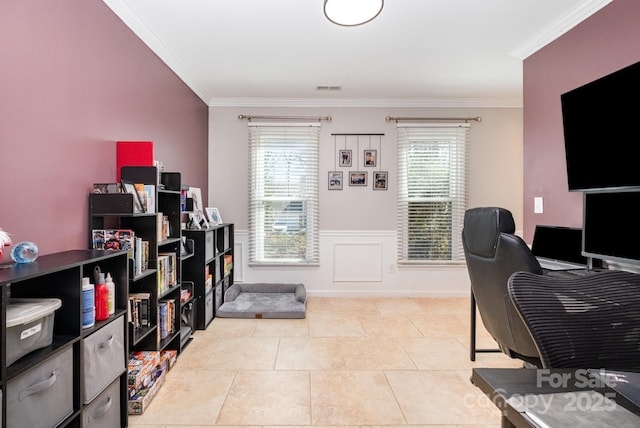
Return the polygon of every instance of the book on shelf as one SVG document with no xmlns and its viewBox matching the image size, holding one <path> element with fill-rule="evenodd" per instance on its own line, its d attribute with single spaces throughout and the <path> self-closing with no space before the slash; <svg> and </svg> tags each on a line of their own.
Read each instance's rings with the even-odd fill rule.
<svg viewBox="0 0 640 428">
<path fill-rule="evenodd" d="M 164 215 L 160 211 L 157 214 L 157 238 L 158 242 L 164 241 L 169 238 L 170 234 L 169 221 L 168 216 Z"/>
<path fill-rule="evenodd" d="M 175 332 L 175 300 L 159 300 L 158 303 L 158 337 L 160 340 L 165 339 L 172 333 Z"/>
<path fill-rule="evenodd" d="M 135 239 L 134 256 L 134 276 L 139 276 L 148 269 L 149 259 L 149 242 L 138 237 Z"/>
<path fill-rule="evenodd" d="M 91 190 L 92 193 L 101 194 L 108 194 L 121 193 L 121 188 L 120 183 L 93 183 Z"/>
<path fill-rule="evenodd" d="M 169 252 L 158 253 L 157 281 L 158 279 L 158 293 L 161 294 L 171 287 L 177 284 L 177 260 L 176 253 Z"/>
<path fill-rule="evenodd" d="M 132 323 L 135 328 L 149 327 L 151 324 L 151 318 L 150 313 L 151 305 L 150 303 L 151 293 L 130 293 L 129 298 L 128 319 L 130 323 Z"/>
<path fill-rule="evenodd" d="M 144 187 L 144 192 L 146 196 L 147 202 L 147 212 L 153 213 L 156 212 L 156 194 L 155 185 L 145 184 Z"/>
<path fill-rule="evenodd" d="M 156 202 L 155 185 L 152 185 L 140 183 L 134 183 L 134 187 L 137 193 L 144 212 L 149 213 L 154 213 L 156 210 Z"/>
<path fill-rule="evenodd" d="M 225 276 L 228 275 L 233 267 L 233 259 L 232 255 L 225 255 L 224 258 L 224 274 Z"/>
</svg>

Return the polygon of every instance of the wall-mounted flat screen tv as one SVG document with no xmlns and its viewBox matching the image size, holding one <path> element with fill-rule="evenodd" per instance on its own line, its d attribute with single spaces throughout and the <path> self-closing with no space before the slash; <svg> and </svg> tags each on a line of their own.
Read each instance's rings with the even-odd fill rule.
<svg viewBox="0 0 640 428">
<path fill-rule="evenodd" d="M 583 192 L 583 227 L 582 252 L 584 256 L 636 265 L 640 265 L 640 225 L 635 207 L 640 206 L 640 191 Z"/>
<path fill-rule="evenodd" d="M 568 191 L 579 191 L 633 187 L 640 186 L 640 131 L 637 124 L 640 120 L 640 61 L 561 95 L 562 114 L 568 185 Z"/>
</svg>

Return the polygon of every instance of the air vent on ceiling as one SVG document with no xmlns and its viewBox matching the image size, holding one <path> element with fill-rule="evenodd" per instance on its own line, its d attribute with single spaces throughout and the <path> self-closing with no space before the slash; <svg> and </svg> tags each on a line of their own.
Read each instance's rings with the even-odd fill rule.
<svg viewBox="0 0 640 428">
<path fill-rule="evenodd" d="M 316 90 L 321 91 L 339 91 L 341 90 L 341 86 L 339 85 L 318 85 L 317 87 L 316 85 Z"/>
</svg>

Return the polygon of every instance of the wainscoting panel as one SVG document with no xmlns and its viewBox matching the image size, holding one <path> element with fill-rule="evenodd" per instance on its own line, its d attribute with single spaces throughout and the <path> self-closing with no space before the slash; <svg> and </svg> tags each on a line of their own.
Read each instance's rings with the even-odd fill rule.
<svg viewBox="0 0 640 428">
<path fill-rule="evenodd" d="M 234 282 L 243 282 L 243 271 L 244 261 L 243 246 L 242 242 L 238 243 L 234 243 L 234 258 L 233 262 L 234 278 Z"/>
<path fill-rule="evenodd" d="M 464 264 L 435 266 L 398 266 L 397 261 L 397 243 L 395 231 L 379 230 L 320 230 L 320 265 L 300 266 L 249 266 L 248 261 L 249 236 L 248 231 L 236 228 L 234 245 L 235 253 L 234 268 L 235 282 L 273 282 L 304 283 L 309 296 L 443 296 L 463 296 L 468 297 L 470 292 L 468 275 Z"/>
<path fill-rule="evenodd" d="M 334 243 L 333 250 L 333 282 L 378 282 L 382 281 L 382 252 L 383 248 L 381 243 Z"/>
</svg>

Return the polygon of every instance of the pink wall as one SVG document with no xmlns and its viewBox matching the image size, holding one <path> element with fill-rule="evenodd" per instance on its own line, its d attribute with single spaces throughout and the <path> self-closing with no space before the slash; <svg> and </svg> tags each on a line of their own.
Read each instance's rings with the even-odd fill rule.
<svg viewBox="0 0 640 428">
<path fill-rule="evenodd" d="M 582 192 L 568 192 L 567 185 L 560 99 L 561 94 L 640 60 L 640 0 L 615 0 L 607 6 L 559 38 L 524 60 L 524 203 L 523 212 L 525 241 L 531 242 L 535 224 L 552 224 L 582 227 Z M 533 206 L 536 195 L 544 198 L 544 214 L 534 214 Z"/>
<path fill-rule="evenodd" d="M 28 240 L 38 243 L 42 254 L 77 248 L 86 248 L 88 240 L 88 190 L 93 182 L 112 182 L 116 180 L 116 140 L 137 140 L 154 141 L 155 158 L 163 162 L 167 170 L 182 172 L 182 182 L 202 188 L 202 195 L 207 195 L 208 108 L 152 51 L 137 38 L 101 0 L 30 0 L 3 2 L 0 18 L 0 198 L 0 227 L 12 234 L 13 243 Z"/>
</svg>

